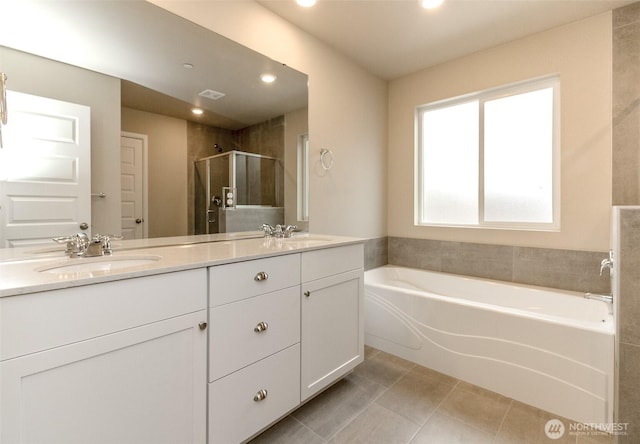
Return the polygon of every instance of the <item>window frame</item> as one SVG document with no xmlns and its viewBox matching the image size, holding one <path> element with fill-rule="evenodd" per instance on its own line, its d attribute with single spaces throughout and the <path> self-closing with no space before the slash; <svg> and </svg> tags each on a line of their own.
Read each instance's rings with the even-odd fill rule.
<svg viewBox="0 0 640 444">
<path fill-rule="evenodd" d="M 555 74 L 539 78 L 527 80 L 433 102 L 417 106 L 415 110 L 414 197 L 414 225 L 428 227 L 481 228 L 536 231 L 560 231 L 561 195 L 561 176 L 560 113 L 560 76 Z M 535 91 L 549 88 L 553 91 L 552 142 L 552 222 L 497 222 L 484 220 L 484 102 Z M 422 116 L 425 112 L 477 101 L 479 110 L 478 151 L 479 156 L 478 169 L 478 224 L 435 223 L 424 221 L 423 210 L 423 150 L 422 143 L 423 139 Z"/>
</svg>

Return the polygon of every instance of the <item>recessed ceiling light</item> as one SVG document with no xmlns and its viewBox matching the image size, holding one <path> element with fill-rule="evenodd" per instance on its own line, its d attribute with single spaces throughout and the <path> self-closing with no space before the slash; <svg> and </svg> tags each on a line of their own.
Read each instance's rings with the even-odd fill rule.
<svg viewBox="0 0 640 444">
<path fill-rule="evenodd" d="M 304 7 L 310 7 L 315 5 L 316 4 L 316 0 L 296 0 L 296 2 L 299 6 Z"/>
<path fill-rule="evenodd" d="M 195 66 L 193 64 L 189 63 L 184 63 L 183 66 L 185 69 L 191 69 Z"/>
<path fill-rule="evenodd" d="M 420 2 L 423 8 L 428 9 L 434 9 L 438 7 L 443 4 L 444 0 L 420 0 Z"/>
<path fill-rule="evenodd" d="M 260 75 L 260 79 L 265 83 L 274 83 L 277 78 L 275 75 L 267 73 Z"/>
<path fill-rule="evenodd" d="M 191 110 L 193 114 L 197 115 L 201 115 L 203 114 L 203 110 L 199 108 L 194 108 Z"/>
</svg>

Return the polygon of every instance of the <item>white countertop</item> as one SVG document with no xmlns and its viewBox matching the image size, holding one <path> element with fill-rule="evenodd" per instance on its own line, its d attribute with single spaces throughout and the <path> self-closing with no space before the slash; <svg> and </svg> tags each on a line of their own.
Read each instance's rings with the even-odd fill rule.
<svg viewBox="0 0 640 444">
<path fill-rule="evenodd" d="M 50 248 L 30 248 L 0 249 L 0 297 L 4 297 L 130 278 L 204 267 L 310 250 L 360 243 L 363 239 L 327 235 L 297 234 L 289 239 L 263 238 L 258 231 L 220 235 L 190 236 L 113 242 L 113 255 L 94 258 L 69 258 L 64 255 L 64 246 L 55 244 Z M 94 266 L 87 264 L 106 265 L 92 270 L 65 270 L 58 267 L 86 264 L 89 269 Z M 109 268 L 108 263 L 115 264 L 114 270 Z"/>
</svg>

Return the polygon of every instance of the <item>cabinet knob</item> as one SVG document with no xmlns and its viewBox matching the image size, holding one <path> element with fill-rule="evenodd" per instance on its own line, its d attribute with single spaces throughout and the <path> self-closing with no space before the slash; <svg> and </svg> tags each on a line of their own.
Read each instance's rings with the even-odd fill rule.
<svg viewBox="0 0 640 444">
<path fill-rule="evenodd" d="M 266 272 L 262 271 L 258 273 L 257 273 L 254 278 L 255 281 L 263 281 L 268 279 L 268 275 Z"/>
<path fill-rule="evenodd" d="M 268 392 L 266 389 L 262 389 L 258 391 L 254 397 L 254 401 L 257 402 L 261 401 L 267 398 L 268 394 Z"/>
<path fill-rule="evenodd" d="M 199 328 L 200 330 L 204 330 L 206 329 L 208 325 L 207 322 L 200 322 L 199 324 Z"/>
<path fill-rule="evenodd" d="M 263 322 L 259 322 L 254 328 L 254 332 L 259 333 L 260 333 L 267 330 L 268 329 L 268 325 L 267 323 L 262 321 Z"/>
<path fill-rule="evenodd" d="M 309 291 L 305 291 L 304 294 L 306 297 L 310 297 L 311 292 Z"/>
</svg>

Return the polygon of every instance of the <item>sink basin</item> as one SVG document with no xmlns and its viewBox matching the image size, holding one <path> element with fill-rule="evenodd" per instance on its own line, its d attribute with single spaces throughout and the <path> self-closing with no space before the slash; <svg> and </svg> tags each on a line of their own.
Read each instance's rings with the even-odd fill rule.
<svg viewBox="0 0 640 444">
<path fill-rule="evenodd" d="M 104 256 L 93 258 L 76 258 L 49 264 L 36 268 L 38 272 L 62 274 L 81 273 L 106 272 L 135 267 L 152 263 L 161 259 L 161 256 L 151 255 L 143 255 L 131 256 Z"/>
</svg>

